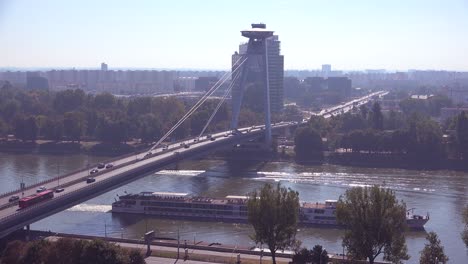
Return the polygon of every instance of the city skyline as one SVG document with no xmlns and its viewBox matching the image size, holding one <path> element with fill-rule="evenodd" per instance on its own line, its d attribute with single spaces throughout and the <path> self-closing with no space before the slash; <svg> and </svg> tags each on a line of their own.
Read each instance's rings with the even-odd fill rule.
<svg viewBox="0 0 468 264">
<path fill-rule="evenodd" d="M 331 64 L 334 69 L 349 70 L 381 69 L 394 70 L 433 70 L 468 71 L 466 46 L 468 48 L 467 20 L 468 3 L 464 1 L 389 1 L 381 2 L 359 1 L 350 3 L 343 1 L 320 2 L 316 1 L 297 1 L 292 4 L 280 1 L 247 3 L 242 1 L 230 3 L 180 1 L 176 3 L 166 2 L 147 2 L 137 5 L 123 1 L 102 2 L 84 1 L 75 2 L 47 1 L 0 1 L 0 34 L 5 42 L 0 52 L 0 68 L 98 68 L 101 62 L 109 63 L 109 69 L 171 69 L 226 70 L 230 69 L 230 55 L 243 40 L 239 31 L 248 28 L 252 22 L 264 22 L 282 38 L 282 54 L 286 55 L 285 70 L 308 70 L 319 69 L 322 64 Z"/>
</svg>

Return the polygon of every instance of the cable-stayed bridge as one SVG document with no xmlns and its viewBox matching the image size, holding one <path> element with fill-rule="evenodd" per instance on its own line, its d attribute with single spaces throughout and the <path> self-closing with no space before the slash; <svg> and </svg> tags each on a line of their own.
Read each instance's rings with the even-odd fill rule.
<svg viewBox="0 0 468 264">
<path fill-rule="evenodd" d="M 107 164 L 112 163 L 112 167 L 97 168 L 92 165 L 92 176 L 89 167 L 45 182 L 15 190 L 0 196 L 0 238 L 35 222 L 125 184 L 185 159 L 192 158 L 222 148 L 231 147 L 243 142 L 254 140 L 261 141 L 265 146 L 270 147 L 272 132 L 294 128 L 307 122 L 283 122 L 272 124 L 270 120 L 270 105 L 268 66 L 268 49 L 266 39 L 273 35 L 273 31 L 267 31 L 263 24 L 258 25 L 250 30 L 242 31 L 242 35 L 249 38 L 247 52 L 239 57 L 233 64 L 232 72 L 224 74 L 220 80 L 200 98 L 174 126 L 149 149 L 137 154 L 132 154 L 107 161 Z M 260 125 L 238 128 L 238 120 L 249 67 L 253 64 L 260 68 L 263 75 L 263 96 L 265 119 L 265 123 Z M 222 95 L 214 111 L 199 134 L 175 143 L 165 143 L 166 139 L 195 112 L 201 105 L 224 85 L 230 79 L 230 83 L 224 91 L 219 91 Z M 209 125 L 224 102 L 232 94 L 233 111 L 230 129 L 212 134 L 205 133 Z M 305 115 L 320 115 L 326 118 L 349 111 L 355 106 L 367 102 L 374 96 L 380 96 L 385 92 L 379 92 L 324 110 L 319 113 L 305 113 Z M 24 197 L 36 194 L 36 189 L 40 186 L 53 191 L 53 197 L 49 197 L 43 201 L 18 208 L 18 201 L 10 201 L 10 196 Z M 56 189 L 64 189 L 57 193 Z"/>
</svg>

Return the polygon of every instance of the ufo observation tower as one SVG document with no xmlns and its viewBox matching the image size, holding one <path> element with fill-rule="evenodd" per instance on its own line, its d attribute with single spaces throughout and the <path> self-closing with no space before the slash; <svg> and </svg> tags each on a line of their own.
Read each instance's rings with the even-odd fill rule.
<svg viewBox="0 0 468 264">
<path fill-rule="evenodd" d="M 255 71 L 255 75 L 261 75 L 262 82 L 263 97 L 265 117 L 265 143 L 267 144 L 271 143 L 271 122 L 270 99 L 269 69 L 268 54 L 268 43 L 267 39 L 273 36 L 274 31 L 266 30 L 266 24 L 251 24 L 252 28 L 250 29 L 241 31 L 242 36 L 248 38 L 247 47 L 243 54 L 239 54 L 239 59 L 235 62 L 233 62 L 233 68 L 237 67 L 241 60 L 242 61 L 239 78 L 235 80 L 235 83 L 232 90 L 232 112 L 231 129 L 237 129 L 239 116 L 248 76 L 250 71 Z"/>
</svg>

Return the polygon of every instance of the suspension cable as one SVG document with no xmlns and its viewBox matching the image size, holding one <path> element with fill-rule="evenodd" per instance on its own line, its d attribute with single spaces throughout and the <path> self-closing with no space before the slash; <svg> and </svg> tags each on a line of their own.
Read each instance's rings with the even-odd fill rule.
<svg viewBox="0 0 468 264">
<path fill-rule="evenodd" d="M 197 110 L 208 98 L 210 96 L 223 84 L 227 81 L 227 77 L 229 74 L 229 72 L 226 72 L 221 78 L 211 89 L 206 93 L 205 93 L 199 101 L 180 119 L 159 141 L 157 141 L 149 151 L 151 151 L 154 149 L 162 142 L 188 118 L 189 118 L 191 114 Z M 234 64 L 237 67 L 232 71 L 235 72 L 240 69 L 241 65 L 248 59 L 243 57 L 245 56 L 241 56 Z M 236 64 L 242 59 L 243 59 L 241 63 L 237 65 Z"/>
<path fill-rule="evenodd" d="M 241 73 L 241 71 L 236 72 L 236 74 L 232 79 L 232 81 L 229 86 L 228 89 L 227 88 L 223 97 L 220 101 L 210 117 L 204 127 L 200 133 L 198 137 L 200 138 L 207 128 L 214 117 L 217 113 L 223 103 L 228 96 L 234 85 Z"/>
</svg>

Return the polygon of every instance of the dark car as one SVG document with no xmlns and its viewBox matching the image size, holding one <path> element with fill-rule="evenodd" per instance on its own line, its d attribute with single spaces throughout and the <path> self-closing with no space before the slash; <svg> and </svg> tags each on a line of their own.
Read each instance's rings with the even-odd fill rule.
<svg viewBox="0 0 468 264">
<path fill-rule="evenodd" d="M 111 163 L 108 164 L 104 167 L 107 169 L 113 168 L 114 165 Z"/>
<path fill-rule="evenodd" d="M 92 177 L 86 179 L 86 183 L 92 183 L 96 181 L 95 178 L 90 178 Z"/>
<path fill-rule="evenodd" d="M 149 152 L 145 154 L 144 159 L 148 158 L 152 156 L 152 152 Z"/>
<path fill-rule="evenodd" d="M 184 148 L 189 148 L 191 146 L 188 144 L 184 144 Z"/>
<path fill-rule="evenodd" d="M 57 193 L 60 193 L 64 191 L 64 188 L 59 188 L 55 189 L 56 194 Z"/>
<path fill-rule="evenodd" d="M 12 195 L 9 199 L 9 202 L 11 202 L 19 200 L 20 197 L 16 195 L 13 196 Z"/>
<path fill-rule="evenodd" d="M 90 171 L 90 174 L 94 174 L 100 172 L 96 169 L 94 169 Z"/>
<path fill-rule="evenodd" d="M 105 168 L 105 164 L 103 163 L 99 163 L 97 166 L 98 169 L 102 169 Z"/>
</svg>

